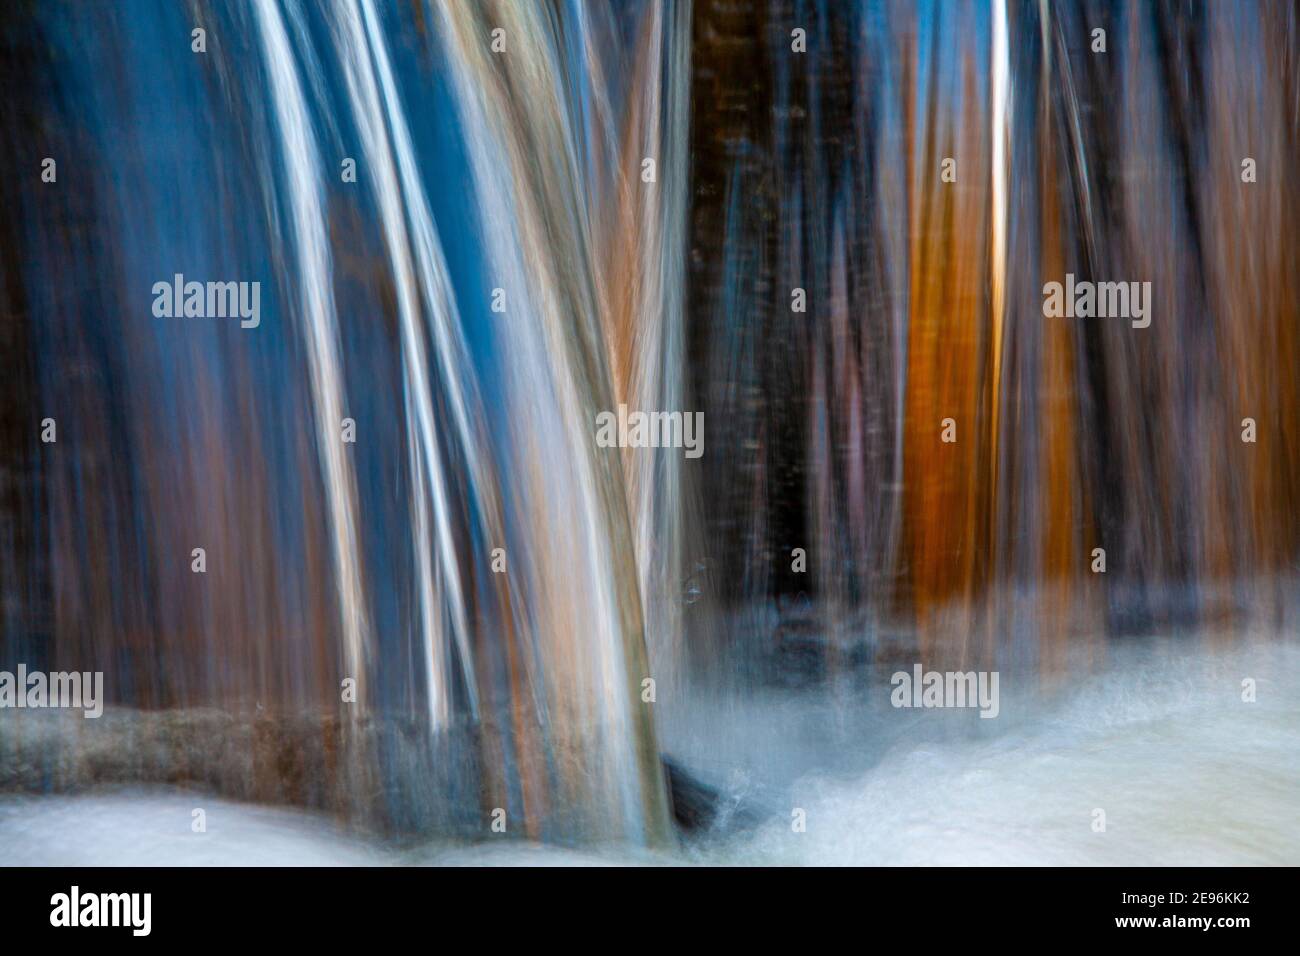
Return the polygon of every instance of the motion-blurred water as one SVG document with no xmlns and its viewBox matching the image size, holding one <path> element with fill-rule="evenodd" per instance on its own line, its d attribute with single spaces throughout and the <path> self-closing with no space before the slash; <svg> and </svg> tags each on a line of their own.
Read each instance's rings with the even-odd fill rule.
<svg viewBox="0 0 1300 956">
<path fill-rule="evenodd" d="M 576 849 L 497 838 L 470 843 L 369 840 L 325 817 L 220 800 L 203 794 L 152 789 L 83 796 L 0 799 L 0 841 L 8 863 L 68 865 L 605 865 L 635 864 L 810 865 L 1293 865 L 1300 860 L 1300 743 L 1300 648 L 1292 642 L 1266 642 L 1229 650 L 1180 651 L 1169 641 L 1151 641 L 1117 656 L 1110 668 L 1075 688 L 1004 696 L 1005 719 L 994 729 L 967 714 L 925 710 L 900 723 L 877 708 L 842 708 L 803 690 L 715 700 L 693 715 L 694 734 L 666 735 L 676 754 L 718 787 L 725 803 L 744 803 L 754 824 L 652 853 L 623 844 Z M 1259 674 L 1256 702 L 1242 702 L 1241 680 Z M 191 811 L 205 809 L 207 832 L 191 833 Z M 807 831 L 792 831 L 792 809 L 806 810 Z M 1094 810 L 1105 810 L 1105 831 L 1094 830 Z"/>
<path fill-rule="evenodd" d="M 12 1 L 0 16 L 0 288 L 0 669 L 103 672 L 108 709 L 101 721 L 0 709 L 0 860 L 506 861 L 531 859 L 738 862 L 1296 862 L 1295 640 L 1300 560 L 1300 28 L 1294 3 L 949 0 L 482 0 Z M 999 672 L 1004 699 L 997 718 L 889 707 L 888 675 L 914 667 Z M 1047 315 L 1043 288 L 1068 276 L 1151 286 L 1146 319 Z M 618 409 L 703 416 L 702 458 L 673 447 L 606 447 L 596 422 Z M 154 288 L 174 280 L 259 283 L 260 321 L 157 310 Z M 678 833 L 664 757 L 713 788 L 732 824 L 708 838 Z M 496 809 L 510 819 L 509 848 L 479 841 Z M 209 833 L 189 835 L 186 805 L 211 806 Z M 185 784 L 201 794 L 128 789 Z"/>
</svg>

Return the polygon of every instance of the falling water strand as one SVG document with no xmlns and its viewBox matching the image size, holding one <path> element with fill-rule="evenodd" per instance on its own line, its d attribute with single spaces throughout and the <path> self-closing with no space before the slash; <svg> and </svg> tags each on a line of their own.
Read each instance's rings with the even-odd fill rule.
<svg viewBox="0 0 1300 956">
<path fill-rule="evenodd" d="M 333 552 L 343 635 L 345 674 L 362 684 L 369 651 L 367 615 L 361 575 L 359 542 L 356 529 L 354 476 L 338 432 L 343 418 L 342 381 L 332 289 L 333 285 L 325 224 L 320 204 L 321 172 L 307 107 L 297 76 L 292 50 L 275 0 L 255 0 L 256 19 L 274 105 L 298 265 L 301 310 L 299 316 L 307 346 L 316 413 L 317 437 L 331 519 Z"/>
<path fill-rule="evenodd" d="M 470 366 L 459 338 L 454 316 L 447 316 L 451 301 L 434 229 L 413 162 L 384 47 L 369 0 L 351 0 L 340 9 L 342 54 L 349 93 L 368 161 L 397 289 L 405 399 L 411 436 L 413 536 L 427 672 L 430 721 L 436 729 L 445 726 L 451 715 L 450 639 L 458 649 L 472 713 L 477 713 L 477 694 L 461 578 L 451 520 L 446 468 L 436 435 L 425 328 L 420 309 L 421 300 L 429 310 L 435 333 L 433 353 L 438 359 L 455 430 L 468 458 L 474 454 L 463 378 Z"/>
</svg>

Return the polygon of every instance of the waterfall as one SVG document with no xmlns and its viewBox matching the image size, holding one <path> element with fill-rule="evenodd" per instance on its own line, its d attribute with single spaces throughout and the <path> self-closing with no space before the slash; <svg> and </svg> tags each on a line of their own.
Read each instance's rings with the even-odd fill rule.
<svg viewBox="0 0 1300 956">
<path fill-rule="evenodd" d="M 976 776 L 990 738 L 1032 757 L 1061 744 L 1100 780 L 1139 765 L 1148 739 L 1141 681 L 1153 682 L 1152 720 L 1187 740 L 1180 686 L 1241 737 L 1262 659 L 1293 687 L 1300 555 L 1300 286 L 1296 285 L 1298 18 L 1284 3 L 734 0 L 333 0 L 124 0 L 76 12 L 61 4 L 14 3 L 1 10 L 0 139 L 13 170 L 0 185 L 0 365 L 11 388 L 0 400 L 0 671 L 101 673 L 104 717 L 0 712 L 0 793 L 185 782 L 225 798 L 328 812 L 342 828 L 413 839 L 521 839 L 652 857 L 686 848 L 716 862 L 812 858 L 784 841 L 793 809 L 835 816 L 806 843 L 824 860 L 930 853 L 945 823 L 926 818 L 919 850 L 872 829 L 862 794 L 906 831 L 912 803 L 990 824 L 994 804 L 1017 797 L 1010 759 L 989 758 L 1007 780 L 973 787 L 990 806 L 962 807 L 951 778 L 915 800 L 931 770 Z M 910 693 L 891 703 L 896 674 L 1000 675 L 1001 707 L 938 717 Z M 1275 755 L 1290 712 L 1262 694 L 1258 761 L 1293 779 L 1295 760 Z M 1268 804 L 1246 856 L 1294 843 Z M 1120 765 L 1101 767 L 1093 751 L 1118 710 Z M 1190 754 L 1184 759 L 1209 800 L 1214 776 Z M 691 840 L 715 824 L 728 848 Z M 1043 760 L 1037 785 L 1061 796 Z"/>
</svg>

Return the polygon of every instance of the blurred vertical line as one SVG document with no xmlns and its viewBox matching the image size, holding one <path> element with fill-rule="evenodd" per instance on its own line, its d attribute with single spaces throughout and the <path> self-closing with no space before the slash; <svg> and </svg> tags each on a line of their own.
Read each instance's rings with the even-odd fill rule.
<svg viewBox="0 0 1300 956">
<path fill-rule="evenodd" d="M 255 8 L 262 53 L 271 84 L 280 151 L 289 195 L 284 204 L 292 220 L 292 239 L 297 251 L 297 317 L 303 328 L 313 387 L 318 449 L 330 514 L 331 541 L 343 639 L 343 674 L 356 680 L 358 707 L 347 708 L 348 717 L 357 718 L 366 705 L 367 668 L 371 660 L 370 627 L 362 574 L 355 478 L 350 457 L 345 457 L 339 432 L 343 416 L 343 385 L 330 258 L 320 200 L 322 183 L 317 146 L 294 56 L 276 0 L 257 0 Z"/>
<path fill-rule="evenodd" d="M 1004 400 L 1003 374 L 1004 325 L 1006 320 L 1008 217 L 1013 109 L 1010 58 L 1006 0 L 993 0 L 991 15 L 990 70 L 990 182 L 989 319 L 990 333 L 988 425 L 988 497 L 984 504 L 987 523 L 986 582 L 995 585 L 1013 577 L 1000 575 L 1002 536 L 1000 532 L 1001 484 L 1001 407 Z M 997 602 L 989 601 L 985 661 L 995 661 L 997 626 L 994 616 Z M 1015 550 L 1015 541 L 1008 543 L 1008 550 Z M 1023 429 L 1026 423 L 1017 423 Z"/>
<path fill-rule="evenodd" d="M 20 661 L 33 668 L 49 669 L 53 636 L 53 616 L 44 457 L 57 453 L 60 445 L 43 445 L 40 440 L 41 420 L 53 411 L 41 399 L 38 380 L 38 357 L 25 273 L 29 236 L 25 227 L 42 202 L 39 157 L 54 154 L 41 122 L 39 78 L 48 76 L 52 66 L 30 3 L 24 0 L 0 6 L 0 149 L 10 164 L 0 179 L 0 368 L 4 371 L 5 387 L 0 390 L 0 669 L 12 670 Z"/>
</svg>

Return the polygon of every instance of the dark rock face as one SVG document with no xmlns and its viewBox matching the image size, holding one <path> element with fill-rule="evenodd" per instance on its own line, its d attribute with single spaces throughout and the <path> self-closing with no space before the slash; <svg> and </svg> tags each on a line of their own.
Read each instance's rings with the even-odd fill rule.
<svg viewBox="0 0 1300 956">
<path fill-rule="evenodd" d="M 760 814 L 736 798 L 728 796 L 699 780 L 670 757 L 662 756 L 661 760 L 669 792 L 671 810 L 675 824 L 683 835 L 692 838 L 723 834 L 751 828 L 761 821 Z"/>
<path fill-rule="evenodd" d="M 720 796 L 717 791 L 703 784 L 670 759 L 665 757 L 661 759 L 669 792 L 670 804 L 674 820 L 678 827 L 687 833 L 696 833 L 709 830 L 717 819 Z"/>
</svg>

